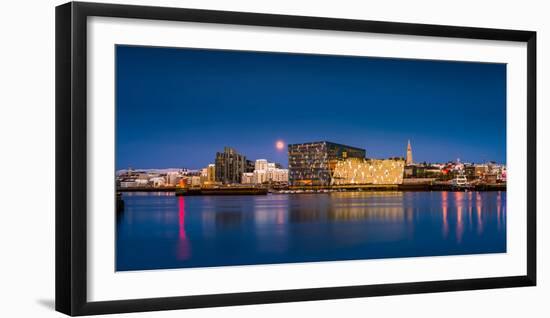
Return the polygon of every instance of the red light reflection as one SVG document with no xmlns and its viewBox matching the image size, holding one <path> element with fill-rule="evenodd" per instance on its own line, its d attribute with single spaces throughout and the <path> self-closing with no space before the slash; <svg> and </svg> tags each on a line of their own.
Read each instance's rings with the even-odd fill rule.
<svg viewBox="0 0 550 318">
<path fill-rule="evenodd" d="M 178 196 L 179 216 L 179 235 L 178 254 L 178 259 L 182 260 L 186 260 L 190 258 L 191 254 L 190 245 L 185 230 L 185 200 L 183 196 Z"/>
</svg>

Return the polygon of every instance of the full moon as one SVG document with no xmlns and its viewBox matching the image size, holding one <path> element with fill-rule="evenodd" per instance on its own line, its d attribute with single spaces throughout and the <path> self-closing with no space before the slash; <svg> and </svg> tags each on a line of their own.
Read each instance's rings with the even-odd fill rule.
<svg viewBox="0 0 550 318">
<path fill-rule="evenodd" d="M 283 141 L 282 140 L 278 140 L 275 145 L 277 150 L 283 150 L 285 145 Z"/>
</svg>

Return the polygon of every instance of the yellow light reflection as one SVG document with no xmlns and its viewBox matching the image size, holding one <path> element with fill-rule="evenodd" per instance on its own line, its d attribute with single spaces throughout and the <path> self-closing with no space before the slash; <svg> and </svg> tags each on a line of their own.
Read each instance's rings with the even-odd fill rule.
<svg viewBox="0 0 550 318">
<path fill-rule="evenodd" d="M 441 196 L 442 196 L 441 200 L 442 210 L 443 226 L 443 230 L 442 230 L 444 238 L 447 238 L 449 229 L 448 222 L 448 192 L 441 192 Z"/>
<path fill-rule="evenodd" d="M 457 209 L 456 218 L 456 239 L 459 244 L 462 240 L 463 233 L 464 229 L 464 225 L 462 220 L 462 216 L 464 203 L 464 193 L 462 192 L 455 192 L 455 202 Z"/>
</svg>

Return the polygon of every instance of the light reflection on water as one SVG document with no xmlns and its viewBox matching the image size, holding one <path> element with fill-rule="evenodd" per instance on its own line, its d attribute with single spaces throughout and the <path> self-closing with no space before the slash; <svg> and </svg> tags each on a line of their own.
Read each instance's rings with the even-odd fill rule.
<svg viewBox="0 0 550 318">
<path fill-rule="evenodd" d="M 506 192 L 348 192 L 317 194 L 276 194 L 264 196 L 208 196 L 176 197 L 171 193 L 128 193 L 123 195 L 125 210 L 117 219 L 116 270 L 132 270 L 318 261 L 463 254 L 506 252 Z"/>
</svg>

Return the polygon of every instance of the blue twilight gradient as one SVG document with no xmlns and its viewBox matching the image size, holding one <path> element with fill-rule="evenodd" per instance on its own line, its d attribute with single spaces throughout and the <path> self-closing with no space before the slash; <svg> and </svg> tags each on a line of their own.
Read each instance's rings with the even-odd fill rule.
<svg viewBox="0 0 550 318">
<path fill-rule="evenodd" d="M 199 169 L 214 161 L 216 151 L 222 151 L 224 146 L 232 146 L 252 160 L 262 158 L 288 165 L 286 150 L 276 151 L 275 142 L 280 139 L 288 143 L 326 140 L 365 148 L 369 157 L 405 156 L 407 139 L 411 140 L 415 162 L 445 162 L 459 158 L 464 162 L 482 162 L 490 160 L 505 163 L 506 155 L 506 64 L 498 64 L 297 54 L 195 49 L 116 46 L 116 169 L 181 167 Z"/>
</svg>

